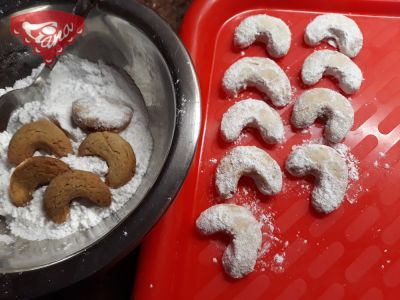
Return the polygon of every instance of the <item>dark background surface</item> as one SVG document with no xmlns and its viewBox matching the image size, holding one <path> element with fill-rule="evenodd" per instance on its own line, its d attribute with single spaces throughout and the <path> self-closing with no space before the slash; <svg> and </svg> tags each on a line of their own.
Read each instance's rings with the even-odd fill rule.
<svg viewBox="0 0 400 300">
<path fill-rule="evenodd" d="M 101 271 L 94 275 L 73 285 L 38 299 L 39 300 L 50 300 L 54 299 L 61 300 L 65 299 L 84 300 L 89 300 L 93 299 L 98 300 L 109 299 L 124 300 L 131 299 L 131 295 L 135 276 L 137 263 L 140 252 L 140 247 L 139 247 L 114 266 L 110 266 L 106 269 Z M 137 0 L 155 11 L 167 21 L 175 31 L 178 31 L 183 15 L 190 4 L 190 0 Z M 128 1 L 135 1 L 133 0 L 125 0 Z"/>
</svg>

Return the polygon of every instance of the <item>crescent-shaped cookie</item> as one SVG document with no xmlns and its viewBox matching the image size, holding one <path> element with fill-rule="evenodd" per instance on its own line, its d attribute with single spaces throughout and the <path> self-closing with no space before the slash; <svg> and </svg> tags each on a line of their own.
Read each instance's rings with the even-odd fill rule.
<svg viewBox="0 0 400 300">
<path fill-rule="evenodd" d="M 329 89 L 323 88 L 314 88 L 303 93 L 294 104 L 291 120 L 294 127 L 299 128 L 307 128 L 315 122 L 317 118 L 322 118 L 326 119 L 324 135 L 327 140 L 333 143 L 337 143 L 343 140 L 353 125 L 354 121 L 354 111 L 351 104 L 348 99 L 339 93 Z"/>
<path fill-rule="evenodd" d="M 17 165 L 29 157 L 33 156 L 34 152 L 38 150 L 44 150 L 59 157 L 65 156 L 72 152 L 72 146 L 70 141 L 63 131 L 52 122 L 45 120 L 33 122 L 22 126 L 13 136 L 9 144 L 8 151 L 8 161 L 13 165 Z"/>
<path fill-rule="evenodd" d="M 244 19 L 235 30 L 234 37 L 234 41 L 235 45 L 241 48 L 248 47 L 256 41 L 262 42 L 266 44 L 267 51 L 271 57 L 278 58 L 285 56 L 289 50 L 291 42 L 291 33 L 289 27 L 281 19 L 264 14 L 250 16 Z"/>
<path fill-rule="evenodd" d="M 136 168 L 136 158 L 133 150 L 130 144 L 118 134 L 110 132 L 98 132 L 89 134 L 81 144 L 78 151 L 80 156 L 98 156 L 104 159 L 107 163 L 109 169 L 106 176 L 107 182 L 110 187 L 117 188 L 126 184 L 134 176 Z"/>
<path fill-rule="evenodd" d="M 290 83 L 288 78 L 284 72 L 273 60 L 262 57 L 246 57 L 240 59 L 231 65 L 224 74 L 223 81 L 223 87 L 230 96 L 236 96 L 240 91 L 249 87 L 254 87 L 265 94 L 275 106 L 281 107 L 286 105 L 290 102 L 292 93 Z"/>
<path fill-rule="evenodd" d="M 196 226 L 200 232 L 206 235 L 210 235 L 219 232 L 225 233 L 231 236 L 232 240 L 225 250 L 222 259 L 222 264 L 226 273 L 233 278 L 241 278 L 253 271 L 255 264 L 257 260 L 258 252 L 261 246 L 262 238 L 261 226 L 254 217 L 249 210 L 241 206 L 230 204 L 219 204 L 209 208 L 201 213 L 196 222 Z"/>
<path fill-rule="evenodd" d="M 216 171 L 216 185 L 218 193 L 221 197 L 226 199 L 231 198 L 236 191 L 239 180 L 242 176 L 249 176 L 254 180 L 261 193 L 267 195 L 273 195 L 279 193 L 282 188 L 282 173 L 280 168 L 276 161 L 265 151 L 255 146 L 237 146 L 226 155 L 220 162 Z"/>
<path fill-rule="evenodd" d="M 32 200 L 32 194 L 37 188 L 48 183 L 57 176 L 70 170 L 69 166 L 60 160 L 49 157 L 36 156 L 27 159 L 17 166 L 11 175 L 9 189 L 9 193 L 12 203 L 18 207 L 23 206 Z"/>
<path fill-rule="evenodd" d="M 329 75 L 334 77 L 338 80 L 339 86 L 346 94 L 353 94 L 360 89 L 363 78 L 362 72 L 359 67 L 349 58 L 345 55 L 339 52 L 330 50 L 320 50 L 314 52 L 307 57 L 303 64 L 301 73 L 302 81 L 307 85 L 314 85 L 325 75 Z"/>
<path fill-rule="evenodd" d="M 44 194 L 44 209 L 48 218 L 55 223 L 60 224 L 64 223 L 68 217 L 70 209 L 70 204 L 73 200 L 80 199 L 85 199 L 101 207 L 107 207 L 111 205 L 111 193 L 107 185 L 96 174 L 89 172 L 76 170 L 63 173 L 52 180 L 48 186 Z"/>
<path fill-rule="evenodd" d="M 351 19 L 341 14 L 329 13 L 330 14 L 319 15 L 307 25 L 304 36 L 305 43 L 310 46 L 315 46 L 325 40 L 334 40 L 340 52 L 352 58 L 358 55 L 363 45 L 363 36 L 357 24 Z"/>
<path fill-rule="evenodd" d="M 258 129 L 264 141 L 269 144 L 275 144 L 283 141 L 284 137 L 284 127 L 280 116 L 276 111 L 263 101 L 254 99 L 247 99 L 238 102 L 229 108 L 224 114 L 221 123 L 221 134 L 225 141 L 232 142 L 238 139 L 243 128 L 248 127 L 252 127 Z"/>
<path fill-rule="evenodd" d="M 298 177 L 303 177 L 307 175 L 311 175 L 315 177 L 315 186 L 312 193 L 312 204 L 315 209 L 322 213 L 329 213 L 337 209 L 343 201 L 346 191 L 348 183 L 348 171 L 347 166 L 343 158 L 334 149 L 324 145 L 314 144 L 309 144 L 296 147 L 289 156 L 286 162 L 286 168 L 291 175 Z"/>
</svg>

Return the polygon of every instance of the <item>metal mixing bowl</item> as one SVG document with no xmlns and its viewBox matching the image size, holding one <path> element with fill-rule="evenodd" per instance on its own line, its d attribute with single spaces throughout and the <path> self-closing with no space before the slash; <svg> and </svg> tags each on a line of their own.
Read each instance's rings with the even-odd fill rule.
<svg viewBox="0 0 400 300">
<path fill-rule="evenodd" d="M 86 19 L 84 34 L 67 51 L 92 61 L 102 60 L 120 71 L 131 82 L 130 87 L 135 94 L 136 85 L 142 96 L 150 117 L 150 128 L 154 141 L 154 147 L 149 168 L 136 194 L 117 212 L 92 229 L 76 233 L 61 240 L 29 241 L 19 239 L 12 245 L 0 244 L 0 298 L 25 298 L 43 294 L 70 284 L 92 274 L 126 254 L 136 246 L 169 206 L 185 178 L 193 157 L 199 133 L 200 123 L 200 96 L 195 73 L 188 54 L 169 26 L 150 10 L 131 0 L 102 0 Z M 27 76 L 33 67 L 39 66 L 41 60 L 7 30 L 12 14 L 38 10 L 62 10 L 71 12 L 75 1 L 59 0 L 39 1 L 35 0 L 1 1 L 0 14 L 0 83 L 2 87 L 12 85 L 15 80 Z M 4 221 L 0 226 L 0 232 L 6 232 Z"/>
</svg>

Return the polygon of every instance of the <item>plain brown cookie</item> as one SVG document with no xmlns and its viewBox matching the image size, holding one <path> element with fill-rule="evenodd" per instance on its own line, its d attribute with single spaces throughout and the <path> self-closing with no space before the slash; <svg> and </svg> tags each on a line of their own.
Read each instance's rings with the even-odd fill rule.
<svg viewBox="0 0 400 300">
<path fill-rule="evenodd" d="M 79 155 L 84 156 L 98 156 L 106 161 L 109 169 L 106 178 L 109 186 L 115 188 L 125 185 L 134 176 L 136 167 L 136 160 L 134 152 L 130 144 L 118 134 L 109 132 L 97 132 L 95 133 L 89 134 L 79 147 Z"/>
<path fill-rule="evenodd" d="M 47 217 L 55 223 L 60 224 L 65 222 L 69 215 L 70 207 L 70 203 L 74 200 L 80 198 L 86 199 L 101 207 L 107 207 L 111 205 L 111 193 L 109 187 L 96 174 L 85 171 L 76 170 L 66 172 L 54 178 L 47 188 L 44 194 L 44 209 Z"/>
<path fill-rule="evenodd" d="M 39 187 L 48 184 L 52 179 L 61 174 L 70 170 L 69 166 L 56 158 L 36 156 L 36 157 L 29 158 L 18 165 L 11 176 L 9 188 L 9 194 L 13 204 L 19 207 L 24 205 L 31 201 L 33 192 Z"/>
<path fill-rule="evenodd" d="M 72 153 L 72 146 L 70 141 L 63 131 L 53 123 L 47 120 L 42 120 L 30 123 L 23 126 L 14 134 L 9 144 L 8 151 L 8 161 L 13 165 L 17 165 L 34 154 L 35 151 L 40 150 L 44 150 L 59 157 L 65 156 L 70 153 Z"/>
</svg>

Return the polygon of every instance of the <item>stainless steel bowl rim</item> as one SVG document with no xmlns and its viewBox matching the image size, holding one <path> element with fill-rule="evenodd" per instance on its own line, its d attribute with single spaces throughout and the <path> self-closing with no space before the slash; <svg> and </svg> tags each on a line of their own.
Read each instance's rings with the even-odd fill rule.
<svg viewBox="0 0 400 300">
<path fill-rule="evenodd" d="M 200 93 L 194 69 L 190 57 L 179 39 L 170 27 L 157 15 L 153 11 L 134 1 L 122 0 L 99 0 L 98 8 L 118 16 L 140 27 L 157 47 L 165 59 L 175 83 L 176 103 L 179 110 L 185 104 L 185 113 L 177 113 L 175 133 L 170 151 L 161 173 L 153 187 L 138 207 L 118 226 L 94 244 L 64 260 L 41 268 L 20 273 L 14 273 L 0 274 L 0 298 L 32 298 L 62 288 L 80 280 L 115 262 L 134 249 L 160 218 L 172 202 L 179 190 L 187 174 L 193 159 L 199 135 L 201 118 Z M 76 2 L 71 0 L 47 0 L 43 1 L 31 0 L 9 1 L 2 8 L 3 12 L 0 16 L 8 15 L 33 6 L 49 4 L 62 4 Z M 130 233 L 124 238 L 120 238 L 125 231 Z"/>
</svg>

